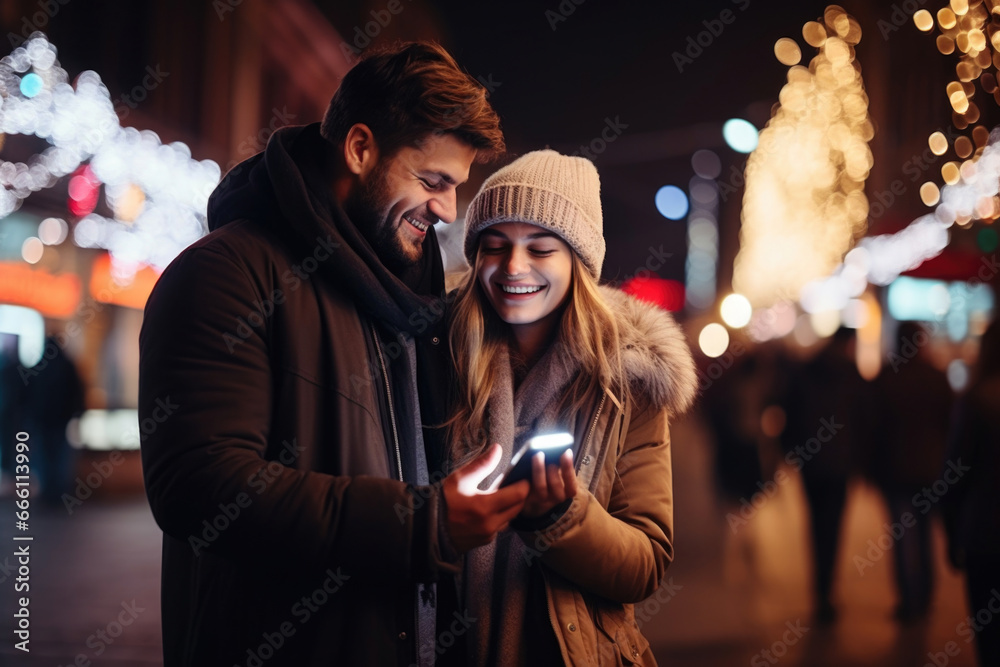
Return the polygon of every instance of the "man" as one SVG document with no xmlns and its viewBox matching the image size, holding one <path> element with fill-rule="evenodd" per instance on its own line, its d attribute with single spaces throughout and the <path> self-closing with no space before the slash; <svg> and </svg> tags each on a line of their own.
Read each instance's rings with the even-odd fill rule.
<svg viewBox="0 0 1000 667">
<path fill-rule="evenodd" d="M 181 254 L 163 274 L 148 302 L 140 342 L 140 412 L 144 474 L 153 515 L 164 532 L 162 590 L 164 655 L 166 666 L 433 665 L 471 621 L 457 606 L 451 574 L 457 572 L 461 553 L 488 541 L 520 511 L 527 493 L 527 483 L 491 494 L 477 494 L 474 487 L 496 461 L 497 448 L 441 481 L 445 446 L 434 426 L 443 423 L 448 358 L 442 320 L 443 273 L 432 224 L 456 218 L 456 187 L 466 181 L 471 164 L 503 150 L 503 137 L 484 91 L 440 46 L 416 43 L 368 56 L 346 75 L 321 124 L 278 130 L 263 153 L 233 169 L 214 192 L 208 208 L 211 233 Z"/>
</svg>

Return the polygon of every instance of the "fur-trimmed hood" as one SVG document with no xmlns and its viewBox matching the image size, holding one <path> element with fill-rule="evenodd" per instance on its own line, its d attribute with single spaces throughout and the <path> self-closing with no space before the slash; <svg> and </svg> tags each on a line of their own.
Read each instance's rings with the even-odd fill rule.
<svg viewBox="0 0 1000 667">
<path fill-rule="evenodd" d="M 658 407 L 667 407 L 675 416 L 686 412 L 694 401 L 698 384 L 694 361 L 684 333 L 670 313 L 609 286 L 600 286 L 600 293 L 612 311 L 618 324 L 623 349 L 622 360 L 624 371 L 631 383 L 633 391 L 646 397 Z"/>
</svg>

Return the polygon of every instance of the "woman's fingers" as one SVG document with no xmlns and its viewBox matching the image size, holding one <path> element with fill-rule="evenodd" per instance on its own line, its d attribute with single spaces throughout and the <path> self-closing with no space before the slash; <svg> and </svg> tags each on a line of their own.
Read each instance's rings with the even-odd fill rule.
<svg viewBox="0 0 1000 667">
<path fill-rule="evenodd" d="M 546 469 L 549 494 L 549 499 L 556 503 L 560 502 L 565 499 L 565 487 L 561 472 L 561 466 L 549 465 Z"/>
<path fill-rule="evenodd" d="M 544 453 L 540 452 L 532 456 L 531 467 L 532 465 L 532 497 L 537 500 L 546 499 L 548 492 L 546 478 L 547 474 Z"/>
<path fill-rule="evenodd" d="M 572 450 L 567 450 L 560 459 L 560 466 L 561 476 L 565 489 L 564 499 L 574 497 L 577 493 L 578 488 L 576 475 L 573 463 L 573 454 Z"/>
</svg>

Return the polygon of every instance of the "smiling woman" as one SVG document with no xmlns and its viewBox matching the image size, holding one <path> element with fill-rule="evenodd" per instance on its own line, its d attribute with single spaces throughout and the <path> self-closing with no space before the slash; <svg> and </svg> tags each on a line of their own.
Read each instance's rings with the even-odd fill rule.
<svg viewBox="0 0 1000 667">
<path fill-rule="evenodd" d="M 452 457 L 456 465 L 495 443 L 491 450 L 500 463 L 478 486 L 486 493 L 526 441 L 537 434 L 569 433 L 573 446 L 548 466 L 543 453 L 532 458 L 530 489 L 521 513 L 492 542 L 467 553 L 464 572 L 465 606 L 480 621 L 468 630 L 471 665 L 623 664 L 655 665 L 649 645 L 636 625 L 633 604 L 655 592 L 672 557 L 672 507 L 668 418 L 687 409 L 696 385 L 692 358 L 682 333 L 667 313 L 610 288 L 597 287 L 605 250 L 599 176 L 590 161 L 546 150 L 528 153 L 488 178 L 468 209 L 465 252 L 474 270 L 457 294 L 449 332 L 458 388 L 450 428 Z"/>
<path fill-rule="evenodd" d="M 533 358 L 554 329 L 569 290 L 573 267 L 572 252 L 568 245 L 555 234 L 533 224 L 517 222 L 495 224 L 481 234 L 480 257 L 477 267 L 477 279 L 489 302 L 502 320 L 511 325 L 521 357 Z"/>
</svg>

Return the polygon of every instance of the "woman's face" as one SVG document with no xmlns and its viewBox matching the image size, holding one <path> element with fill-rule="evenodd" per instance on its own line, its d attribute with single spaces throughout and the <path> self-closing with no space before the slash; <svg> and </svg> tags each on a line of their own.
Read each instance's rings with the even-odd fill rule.
<svg viewBox="0 0 1000 667">
<path fill-rule="evenodd" d="M 524 222 L 506 222 L 487 227 L 480 235 L 477 278 L 489 301 L 501 319 L 515 327 L 527 327 L 551 325 L 556 321 L 560 307 L 565 303 L 570 288 L 572 273 L 572 250 L 559 236 L 543 228 Z"/>
</svg>

